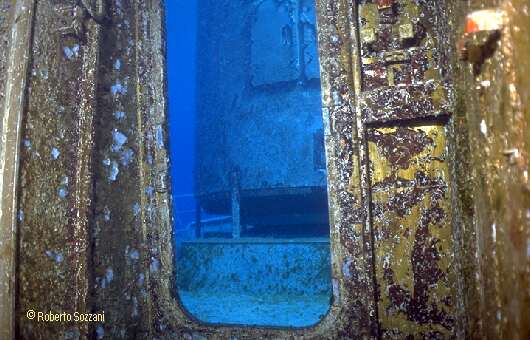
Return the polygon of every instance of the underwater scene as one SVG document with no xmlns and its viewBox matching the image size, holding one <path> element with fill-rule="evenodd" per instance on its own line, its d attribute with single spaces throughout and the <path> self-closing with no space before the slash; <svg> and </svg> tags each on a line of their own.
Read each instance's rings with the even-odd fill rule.
<svg viewBox="0 0 530 340">
<path fill-rule="evenodd" d="M 326 164 L 316 29 L 315 4 L 313 0 L 205 0 L 187 1 L 167 1 L 167 54 L 172 195 L 173 202 L 176 293 L 184 310 L 201 322 L 217 324 L 232 324 L 283 327 L 307 327 L 318 323 L 328 312 L 332 297 Z"/>
</svg>

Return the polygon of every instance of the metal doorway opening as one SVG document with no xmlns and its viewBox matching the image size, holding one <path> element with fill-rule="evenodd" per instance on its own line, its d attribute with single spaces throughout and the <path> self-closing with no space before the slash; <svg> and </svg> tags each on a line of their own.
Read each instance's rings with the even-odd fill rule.
<svg viewBox="0 0 530 340">
<path fill-rule="evenodd" d="M 172 180 L 177 289 L 181 304 L 187 312 L 200 321 L 210 323 L 294 327 L 305 327 L 318 323 L 329 310 L 331 297 L 331 277 L 326 163 L 322 117 L 314 0 L 267 0 L 263 1 L 198 0 L 167 2 L 170 149 L 172 160 Z"/>
</svg>

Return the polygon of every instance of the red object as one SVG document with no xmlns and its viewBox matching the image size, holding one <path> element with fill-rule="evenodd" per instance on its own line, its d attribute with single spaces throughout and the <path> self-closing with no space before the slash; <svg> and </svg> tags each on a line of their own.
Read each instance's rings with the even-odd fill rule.
<svg viewBox="0 0 530 340">
<path fill-rule="evenodd" d="M 473 33 L 479 31 L 479 28 L 476 22 L 470 17 L 468 17 L 467 16 L 465 33 Z"/>
<path fill-rule="evenodd" d="M 467 15 L 466 22 L 465 33 L 468 34 L 472 33 L 476 33 L 480 31 L 491 31 L 500 30 L 503 25 L 503 12 L 499 10 L 495 9 L 484 9 L 475 11 Z"/>
<path fill-rule="evenodd" d="M 468 14 L 466 18 L 464 32 L 459 41 L 457 46 L 461 60 L 468 60 L 470 57 L 470 46 L 476 52 L 472 55 L 481 55 L 481 53 L 476 54 L 477 48 L 481 49 L 485 46 L 477 45 L 478 41 L 473 42 L 472 38 L 480 33 L 487 34 L 492 34 L 492 32 L 498 32 L 503 29 L 504 21 L 504 12 L 496 8 L 489 8 L 491 9 L 486 9 L 474 11 Z"/>
<path fill-rule="evenodd" d="M 377 0 L 378 7 L 380 8 L 384 8 L 391 7 L 393 4 L 394 0 Z"/>
</svg>

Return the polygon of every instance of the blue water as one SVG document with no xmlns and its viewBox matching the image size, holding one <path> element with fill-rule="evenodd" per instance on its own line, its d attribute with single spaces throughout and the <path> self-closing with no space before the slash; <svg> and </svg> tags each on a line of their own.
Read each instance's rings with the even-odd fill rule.
<svg viewBox="0 0 530 340">
<path fill-rule="evenodd" d="M 189 0 L 166 0 L 167 15 L 166 22 L 168 35 L 167 44 L 167 60 L 169 107 L 169 126 L 170 156 L 172 168 L 172 189 L 174 197 L 174 211 L 178 213 L 175 217 L 180 228 L 191 222 L 194 218 L 195 203 L 193 197 L 187 196 L 193 193 L 194 141 L 194 132 L 196 89 L 197 1 Z"/>
<path fill-rule="evenodd" d="M 331 290 L 331 275 L 325 162 L 314 5 L 313 0 L 267 0 L 260 2 L 237 0 L 167 1 L 167 54 L 169 109 L 169 133 L 177 274 L 177 292 L 185 309 L 199 321 L 211 323 L 298 327 L 310 326 L 322 319 L 329 309 Z"/>
</svg>

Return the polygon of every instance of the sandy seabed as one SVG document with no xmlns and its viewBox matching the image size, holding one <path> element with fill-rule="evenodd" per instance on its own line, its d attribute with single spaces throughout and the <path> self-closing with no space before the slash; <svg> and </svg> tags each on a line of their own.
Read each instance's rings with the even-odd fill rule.
<svg viewBox="0 0 530 340">
<path fill-rule="evenodd" d="M 179 294 L 182 304 L 190 314 L 202 322 L 218 324 L 235 324 L 269 326 L 298 327 L 306 327 L 318 323 L 327 313 L 330 307 L 330 296 L 326 295 L 299 296 L 287 295 L 275 295 L 261 296 L 245 294 L 230 294 L 209 291 L 199 292 L 192 292 L 179 290 Z"/>
</svg>

